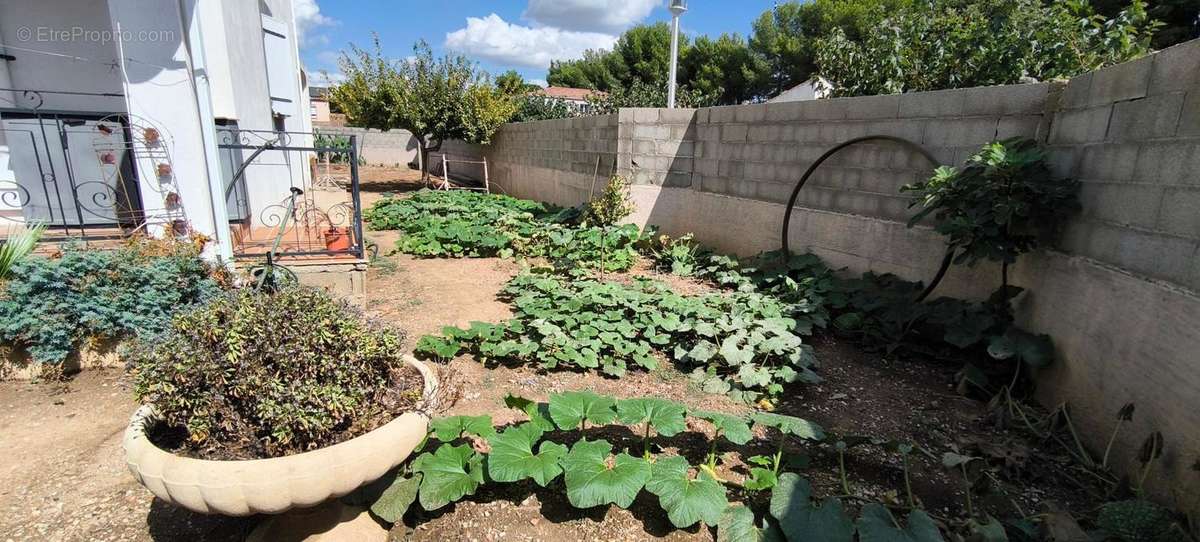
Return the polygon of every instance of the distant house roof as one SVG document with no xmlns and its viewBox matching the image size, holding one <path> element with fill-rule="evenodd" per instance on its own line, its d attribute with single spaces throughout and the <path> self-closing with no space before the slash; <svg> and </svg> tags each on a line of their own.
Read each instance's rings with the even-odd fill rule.
<svg viewBox="0 0 1200 542">
<path fill-rule="evenodd" d="M 542 90 L 539 94 L 554 98 L 577 101 L 584 101 L 589 97 L 594 95 L 601 96 L 605 95 L 605 93 L 591 89 L 564 87 L 549 86 Z"/>
<path fill-rule="evenodd" d="M 327 99 L 329 92 L 329 88 L 320 86 L 309 86 L 309 92 L 310 98 L 321 99 Z"/>
<path fill-rule="evenodd" d="M 833 85 L 827 80 L 819 76 L 814 76 L 804 82 L 784 91 L 778 95 L 766 101 L 770 103 L 781 102 L 801 101 L 828 98 L 832 93 Z"/>
</svg>

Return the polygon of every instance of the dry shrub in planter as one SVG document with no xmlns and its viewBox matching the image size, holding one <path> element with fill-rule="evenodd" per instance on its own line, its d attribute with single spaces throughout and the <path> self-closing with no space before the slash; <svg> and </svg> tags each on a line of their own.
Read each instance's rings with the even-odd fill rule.
<svg viewBox="0 0 1200 542">
<path fill-rule="evenodd" d="M 150 436 L 158 445 L 189 455 L 210 459 L 241 459 L 283 456 L 332 445 L 375 429 L 412 407 L 422 392 L 421 375 L 400 360 L 402 336 L 369 323 L 355 310 L 318 289 L 296 286 L 272 294 L 243 290 L 221 296 L 201 308 L 176 316 L 164 340 L 141 351 L 135 362 L 135 392 L 140 400 L 153 404 L 165 422 L 159 434 Z"/>
</svg>

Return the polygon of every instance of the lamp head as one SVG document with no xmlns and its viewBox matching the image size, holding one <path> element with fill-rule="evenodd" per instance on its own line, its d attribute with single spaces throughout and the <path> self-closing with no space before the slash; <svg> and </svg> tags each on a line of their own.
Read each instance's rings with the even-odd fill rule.
<svg viewBox="0 0 1200 542">
<path fill-rule="evenodd" d="M 676 16 L 680 15 L 687 10 L 687 0 L 671 0 L 669 4 L 669 10 Z"/>
</svg>

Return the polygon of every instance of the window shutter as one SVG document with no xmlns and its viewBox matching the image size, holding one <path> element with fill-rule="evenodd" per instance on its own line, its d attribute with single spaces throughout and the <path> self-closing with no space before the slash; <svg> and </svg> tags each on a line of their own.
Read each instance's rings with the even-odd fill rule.
<svg viewBox="0 0 1200 542">
<path fill-rule="evenodd" d="M 288 34 L 288 26 L 282 22 L 267 16 L 262 16 L 263 35 L 269 94 L 273 113 L 288 116 L 298 115 L 299 105 L 296 77 L 297 70 L 293 64 L 292 44 Z"/>
</svg>

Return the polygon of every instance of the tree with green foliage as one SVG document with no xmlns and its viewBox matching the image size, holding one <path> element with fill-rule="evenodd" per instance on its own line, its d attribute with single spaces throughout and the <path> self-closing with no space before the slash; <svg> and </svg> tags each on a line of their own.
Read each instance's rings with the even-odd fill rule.
<svg viewBox="0 0 1200 542">
<path fill-rule="evenodd" d="M 486 144 L 499 126 L 510 119 L 515 109 L 513 101 L 489 82 L 486 73 L 478 70 L 466 57 L 448 55 L 436 59 L 427 43 L 420 41 L 413 46 L 414 56 L 405 60 L 392 60 L 385 56 L 376 37 L 374 51 L 367 51 L 352 45 L 350 53 L 343 53 L 340 63 L 341 70 L 348 78 L 330 90 L 330 100 L 345 112 L 350 125 L 383 130 L 402 129 L 411 132 L 418 141 L 422 160 L 422 178 L 428 179 L 428 154 L 440 149 L 446 139 L 460 139 L 473 143 Z"/>
<path fill-rule="evenodd" d="M 612 72 L 611 67 L 618 61 L 608 51 L 598 50 L 585 50 L 581 59 L 552 62 L 547 75 L 548 85 L 573 88 L 583 88 L 604 91 L 619 87 L 621 83 Z"/>
<path fill-rule="evenodd" d="M 1039 0 L 944 0 L 918 4 L 882 19 L 877 28 L 859 40 L 838 28 L 816 48 L 820 74 L 832 83 L 835 96 L 857 96 L 1019 83 L 1023 78 L 1046 79 L 1070 76 L 1146 55 L 1156 24 L 1148 18 L 1143 1 L 1136 0 L 1112 20 L 1096 15 L 1083 0 L 1045 3 Z"/>
<path fill-rule="evenodd" d="M 803 3 L 792 0 L 763 13 L 753 24 L 753 32 L 749 41 L 749 47 L 762 63 L 758 70 L 760 92 L 768 96 L 773 96 L 807 80 L 817 71 L 816 54 L 819 43 L 836 30 L 844 32 L 852 42 L 867 35 L 884 16 L 912 5 L 913 0 L 815 0 Z"/>
<path fill-rule="evenodd" d="M 553 98 L 537 93 L 529 93 L 516 98 L 516 110 L 510 122 L 522 122 L 578 117 L 578 112 L 567 104 L 564 100 Z"/>
<path fill-rule="evenodd" d="M 522 76 L 514 70 L 508 70 L 508 71 L 496 77 L 494 81 L 496 88 L 505 95 L 514 96 L 522 95 L 537 91 L 542 88 L 537 85 L 526 82 Z"/>
<path fill-rule="evenodd" d="M 1164 24 L 1154 32 L 1151 45 L 1156 49 L 1163 49 L 1182 42 L 1200 37 L 1200 0 L 1146 0 L 1146 10 L 1149 17 Z M 1107 18 L 1114 18 L 1128 6 L 1128 0 L 1091 0 L 1090 3 L 1097 13 Z"/>
<path fill-rule="evenodd" d="M 715 97 L 715 102 L 724 105 L 735 105 L 758 97 L 758 80 L 765 66 L 761 58 L 753 54 L 744 38 L 737 34 L 723 34 L 715 40 L 705 36 L 698 37 L 692 46 L 682 54 L 679 62 L 681 77 L 688 87 L 707 96 Z"/>
<path fill-rule="evenodd" d="M 589 96 L 588 101 L 591 113 L 600 115 L 616 113 L 620 108 L 665 108 L 667 104 L 667 86 L 665 82 L 654 84 L 639 81 L 635 81 L 629 88 L 617 88 L 605 94 L 600 94 Z M 681 86 L 677 88 L 676 99 L 677 107 L 686 108 L 707 107 L 715 104 L 717 95 L 706 94 L 696 89 Z"/>
</svg>

